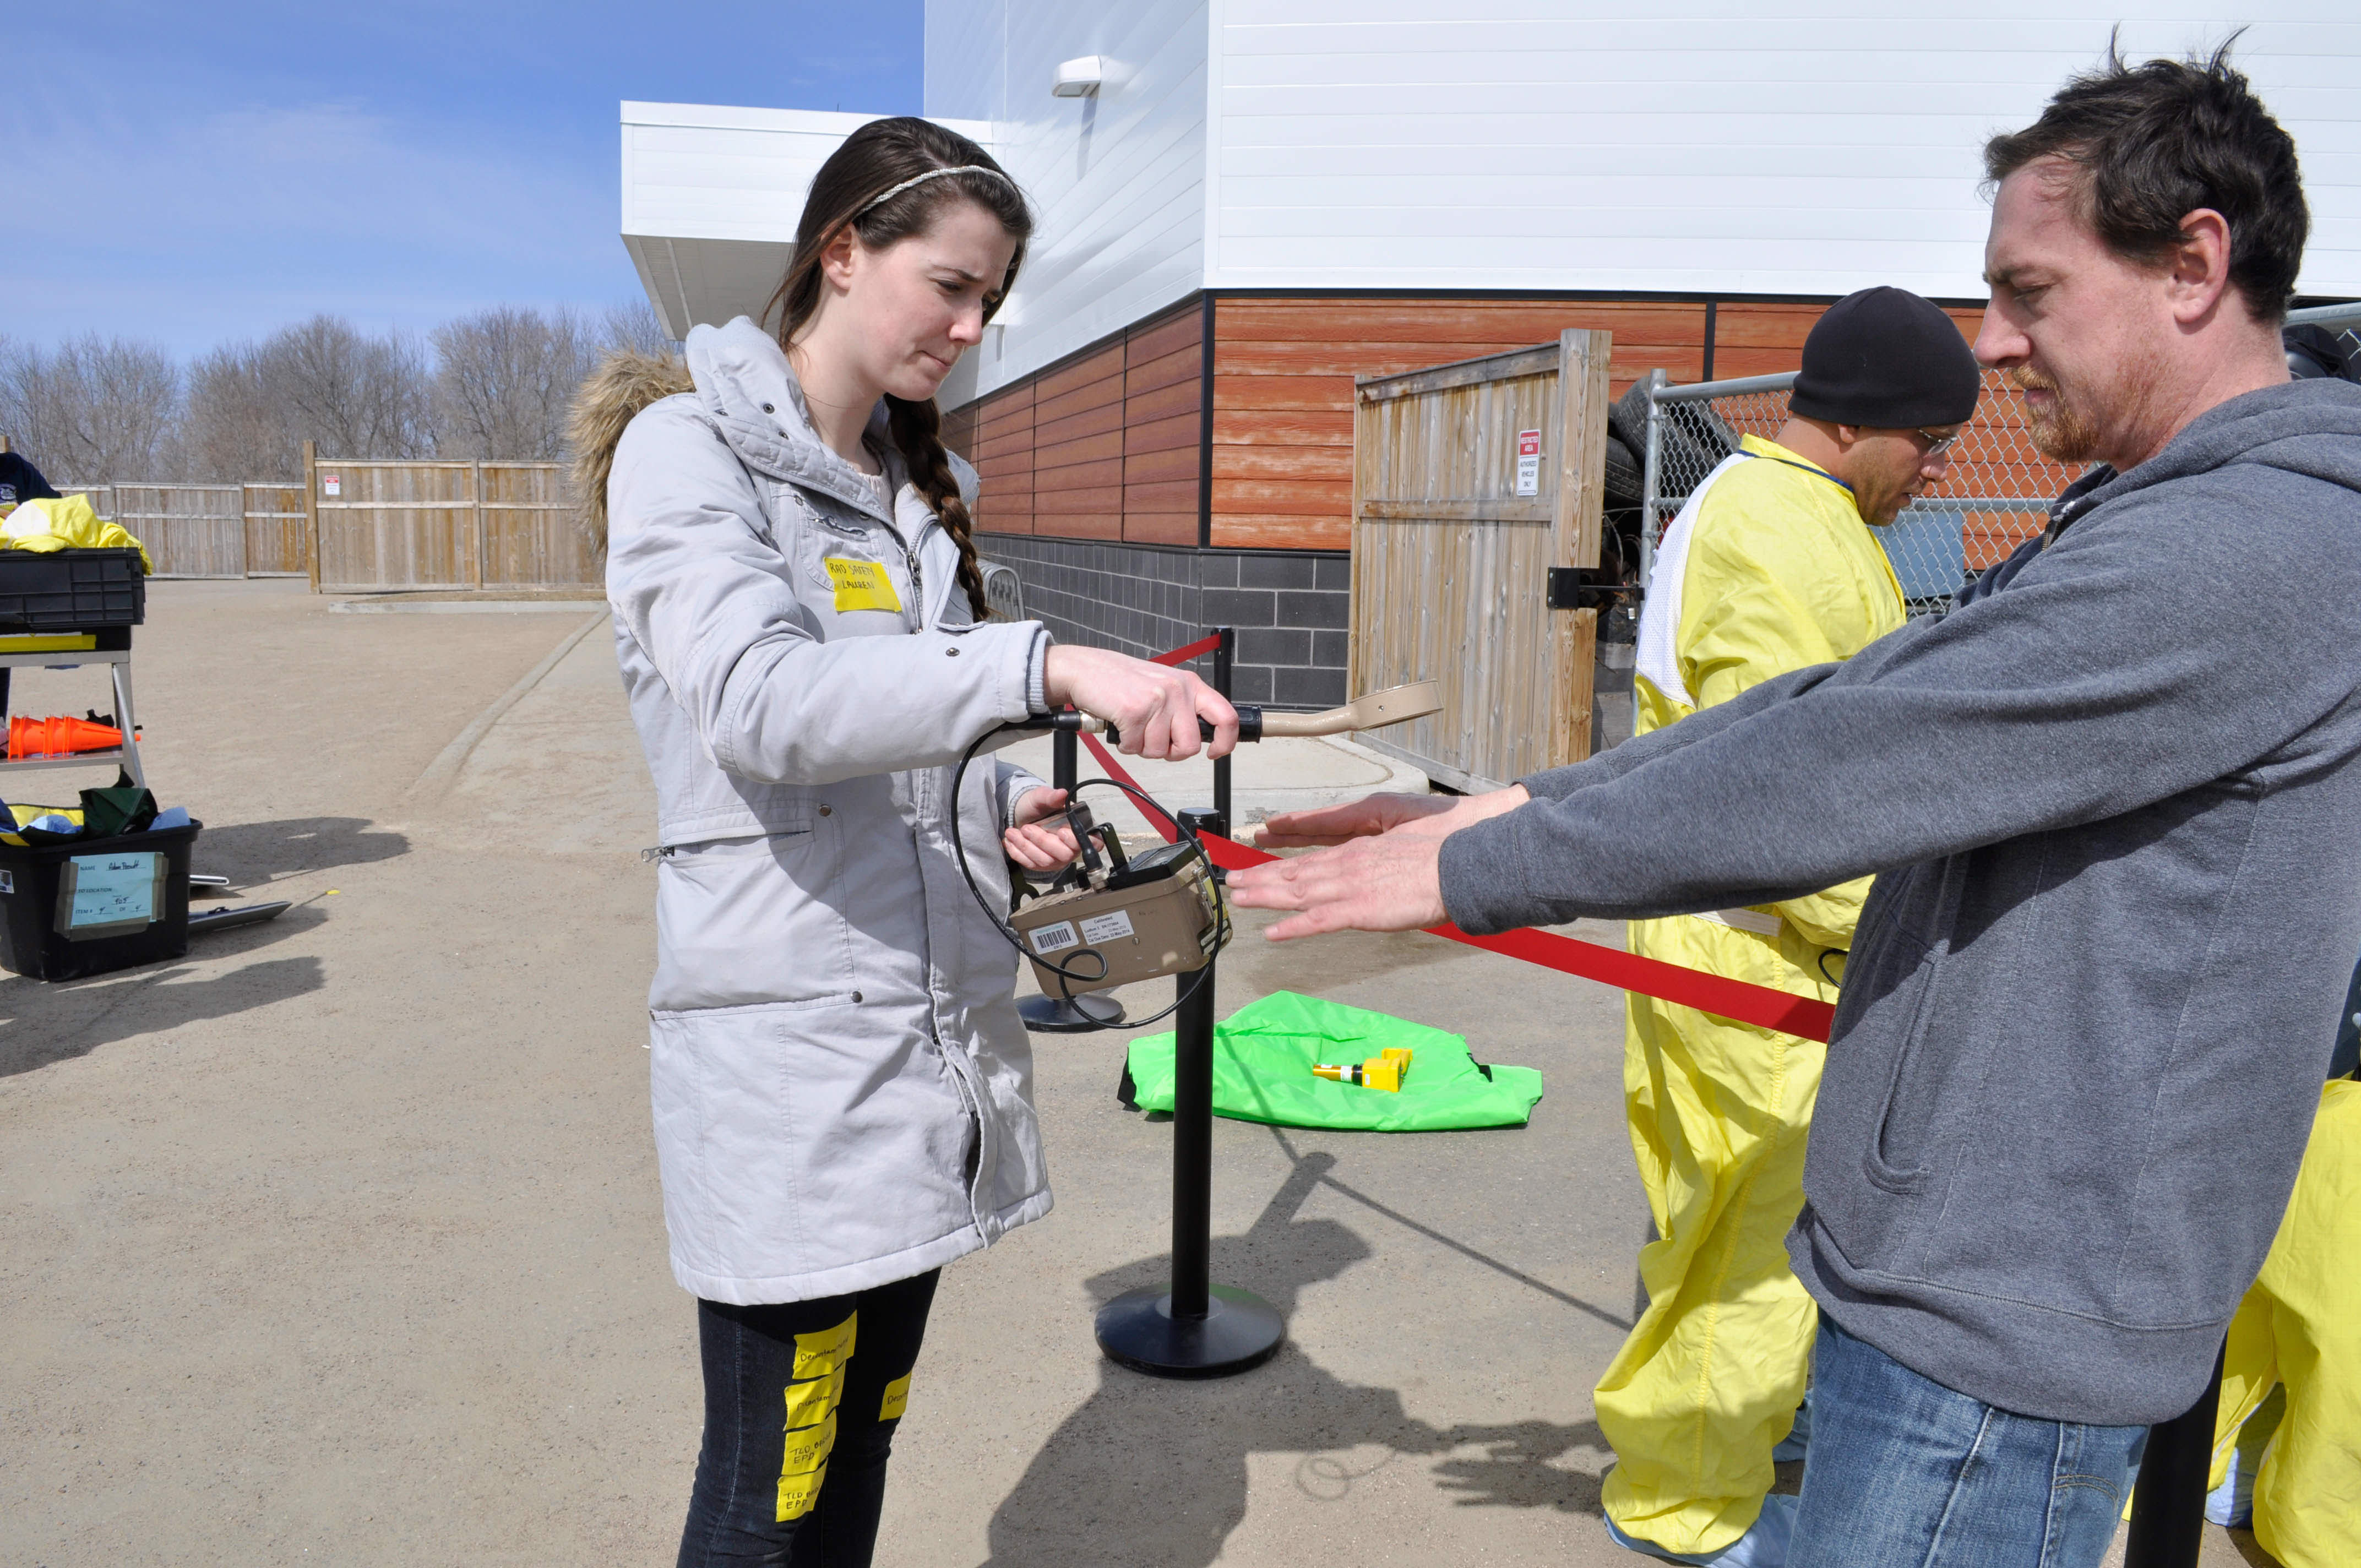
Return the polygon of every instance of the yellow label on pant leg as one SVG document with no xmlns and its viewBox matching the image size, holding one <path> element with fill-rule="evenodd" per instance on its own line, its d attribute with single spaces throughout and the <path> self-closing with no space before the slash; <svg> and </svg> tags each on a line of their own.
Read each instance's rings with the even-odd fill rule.
<svg viewBox="0 0 2361 1568">
<path fill-rule="evenodd" d="M 785 1387 L 786 1428 L 791 1430 L 817 1425 L 836 1409 L 840 1400 L 845 1374 L 840 1366 L 822 1377 L 809 1381 L 790 1383 Z"/>
<path fill-rule="evenodd" d="M 840 1323 L 830 1328 L 796 1335 L 796 1354 L 792 1377 L 796 1380 L 818 1377 L 842 1365 L 853 1354 L 858 1315 L 856 1311 Z"/>
<path fill-rule="evenodd" d="M 826 1478 L 826 1466 L 824 1463 L 818 1468 L 806 1474 L 782 1476 L 779 1482 L 775 1517 L 777 1522 L 785 1522 L 798 1519 L 808 1513 L 818 1499 Z"/>
<path fill-rule="evenodd" d="M 785 1435 L 781 1475 L 783 1478 L 807 1474 L 825 1464 L 830 1454 L 837 1431 L 837 1415 L 832 1411 L 818 1425 L 787 1431 Z"/>
<path fill-rule="evenodd" d="M 834 609 L 840 613 L 860 610 L 880 610 L 898 613 L 903 608 L 892 580 L 881 563 L 830 557 L 823 563 L 834 588 Z"/>
<path fill-rule="evenodd" d="M 912 1376 L 906 1374 L 885 1386 L 879 1418 L 880 1421 L 897 1420 L 906 1412 Z"/>
</svg>

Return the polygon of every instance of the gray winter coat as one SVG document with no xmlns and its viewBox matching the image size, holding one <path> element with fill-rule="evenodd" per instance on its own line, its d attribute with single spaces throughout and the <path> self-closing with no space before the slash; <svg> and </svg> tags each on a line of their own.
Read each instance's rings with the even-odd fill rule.
<svg viewBox="0 0 2361 1568">
<path fill-rule="evenodd" d="M 1445 905 L 1468 930 L 1764 904 L 1877 872 L 1846 970 L 1789 1250 L 1804 1285 L 1843 1327 L 1926 1376 L 2005 1409 L 2051 1419 L 2130 1426 L 2176 1416 L 2202 1392 L 2227 1322 L 2270 1246 L 2301 1157 L 2361 925 L 2361 387 L 2314 379 L 2246 394 L 2202 414 L 2147 464 L 2079 483 L 2059 509 L 2064 530 L 2001 587 L 1939 621 L 1894 631 L 1844 663 L 1800 670 L 1589 762 L 1524 781 L 1537 801 L 1446 839 L 1441 859 Z"/>
<path fill-rule="evenodd" d="M 890 519 L 860 475 L 816 437 L 775 341 L 745 318 L 691 332 L 686 355 L 695 391 L 656 400 L 631 419 L 615 450 L 609 488 L 609 589 L 622 676 L 659 798 L 658 960 L 650 999 L 654 1123 L 675 1277 L 701 1298 L 745 1305 L 854 1292 L 939 1266 L 1048 1212 L 1051 1202 L 1030 1091 L 1030 1048 L 1013 1000 L 1016 956 L 962 880 L 950 836 L 952 762 L 976 737 L 1039 707 L 1045 636 L 1038 623 L 975 625 L 956 583 L 956 546 L 889 455 L 886 473 L 899 492 Z M 970 868 L 986 903 L 1005 910 L 1009 888 L 999 837 L 1016 796 L 1040 782 L 985 754 L 969 770 L 958 810 Z"/>
</svg>

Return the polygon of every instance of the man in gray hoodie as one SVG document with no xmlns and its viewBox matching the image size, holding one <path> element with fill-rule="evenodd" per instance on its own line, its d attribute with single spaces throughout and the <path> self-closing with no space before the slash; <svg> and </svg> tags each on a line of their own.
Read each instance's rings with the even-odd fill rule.
<svg viewBox="0 0 2361 1568">
<path fill-rule="evenodd" d="M 1821 1568 L 2097 1563 L 2106 1548 L 2144 1432 L 2202 1394 L 2228 1321 L 2270 1245 L 2303 1149 L 2361 916 L 2361 387 L 2289 379 L 2278 336 L 2308 226 L 2292 143 L 2220 54 L 2208 61 L 2106 65 L 2067 84 L 2036 125 L 1987 147 L 1994 196 L 1980 359 L 2011 373 L 2037 442 L 2060 462 L 2097 462 L 2053 507 L 2051 525 L 1946 619 L 1897 630 L 1841 664 L 1797 670 L 1652 736 L 1457 806 L 1395 796 L 1272 821 L 1267 842 L 1351 841 L 1233 876 L 1237 904 L 1293 911 L 1269 935 L 1426 927 L 1448 916 L 1471 931 L 1766 904 L 1874 872 L 1844 981 L 1790 1255 L 1820 1309 L 1810 1458 L 1788 1561 Z"/>
</svg>

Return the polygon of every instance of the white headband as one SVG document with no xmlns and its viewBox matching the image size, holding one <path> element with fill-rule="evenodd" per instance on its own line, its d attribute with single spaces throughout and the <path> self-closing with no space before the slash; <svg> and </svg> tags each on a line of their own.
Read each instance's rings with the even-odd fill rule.
<svg viewBox="0 0 2361 1568">
<path fill-rule="evenodd" d="M 966 165 L 935 169 L 893 186 L 870 201 L 854 214 L 856 219 L 887 201 L 918 185 L 939 178 L 961 174 L 983 174 L 1000 181 L 1015 191 L 1014 182 L 999 170 L 986 166 Z"/>
</svg>

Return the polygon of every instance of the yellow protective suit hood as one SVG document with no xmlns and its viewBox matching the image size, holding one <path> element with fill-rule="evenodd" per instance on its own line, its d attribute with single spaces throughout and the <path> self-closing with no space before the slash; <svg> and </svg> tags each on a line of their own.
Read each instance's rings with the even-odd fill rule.
<svg viewBox="0 0 2361 1568">
<path fill-rule="evenodd" d="M 134 548 L 140 552 L 144 572 L 153 574 L 154 564 L 144 543 L 117 524 L 98 518 L 86 495 L 27 499 L 0 521 L 0 548 L 46 553 L 70 548 Z"/>
</svg>

